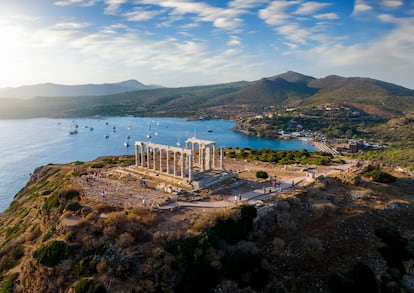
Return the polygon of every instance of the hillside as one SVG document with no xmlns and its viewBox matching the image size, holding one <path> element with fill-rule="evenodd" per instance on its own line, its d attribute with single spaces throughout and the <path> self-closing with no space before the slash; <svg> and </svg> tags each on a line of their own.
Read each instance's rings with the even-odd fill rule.
<svg viewBox="0 0 414 293">
<path fill-rule="evenodd" d="M 106 94 L 95 96 L 87 95 L 75 98 L 71 97 L 38 97 L 19 102 L 11 102 L 7 100 L 0 100 L 0 118 L 49 117 L 73 117 L 99 115 L 172 116 L 197 117 L 203 114 L 214 116 L 232 118 L 223 113 L 223 108 L 228 107 L 244 112 L 255 111 L 265 106 L 287 107 L 291 106 L 302 107 L 310 107 L 322 104 L 330 104 L 347 105 L 370 115 L 384 116 L 399 116 L 406 112 L 414 110 L 414 91 L 400 86 L 368 78 L 331 76 L 319 79 L 293 72 L 287 72 L 282 74 L 250 82 L 245 81 L 232 83 L 192 87 L 151 89 L 143 91 L 141 90 L 109 95 L 109 92 L 101 88 Z"/>
<path fill-rule="evenodd" d="M 213 202 L 231 194 L 231 189 L 218 194 L 185 194 L 178 196 L 155 189 L 157 182 L 147 178 L 149 185 L 145 188 L 136 186 L 137 178 L 127 167 L 133 163 L 133 157 L 103 157 L 91 162 L 44 166 L 35 170 L 29 182 L 16 196 L 9 208 L 0 217 L 0 267 L 2 292 L 218 292 L 376 292 L 377 287 L 388 290 L 407 288 L 412 277 L 413 246 L 413 178 L 389 169 L 397 178 L 397 182 L 388 184 L 374 182 L 361 175 L 371 167 L 362 166 L 315 180 L 312 184 L 262 198 L 263 205 L 256 207 L 245 202 L 226 208 L 184 208 L 161 210 L 142 205 L 139 199 L 145 195 L 149 202 L 170 203 L 176 200 L 195 202 Z M 245 171 L 240 173 L 239 187 L 264 184 L 251 179 L 255 169 L 270 170 L 268 164 L 253 161 L 248 163 L 231 159 L 232 169 L 239 164 Z M 108 196 L 102 199 L 99 194 L 103 185 L 108 188 Z M 135 186 L 131 192 L 128 186 Z"/>
<path fill-rule="evenodd" d="M 153 86 L 145 85 L 135 80 L 128 80 L 116 83 L 93 84 L 75 85 L 65 85 L 49 83 L 24 86 L 12 88 L 0 88 L 0 98 L 12 98 L 27 99 L 41 96 L 46 97 L 60 97 L 83 96 L 90 96 L 114 94 L 132 91 L 156 88 L 160 86 Z"/>
</svg>

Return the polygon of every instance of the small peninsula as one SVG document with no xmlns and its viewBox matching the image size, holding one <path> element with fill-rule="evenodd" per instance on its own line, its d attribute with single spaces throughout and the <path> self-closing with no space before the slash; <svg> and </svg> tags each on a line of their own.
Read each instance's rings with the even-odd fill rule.
<svg viewBox="0 0 414 293">
<path fill-rule="evenodd" d="M 237 151 L 230 158 L 226 149 L 225 170 L 238 175 L 221 185 L 193 191 L 166 182 L 158 176 L 147 175 L 137 170 L 134 156 L 101 157 L 91 162 L 75 162 L 63 165 L 47 165 L 36 169 L 27 185 L 18 193 L 8 209 L 1 216 L 1 231 L 0 266 L 3 278 L 1 282 L 4 292 L 212 292 L 266 292 L 270 291 L 289 292 L 328 292 L 343 287 L 351 290 L 355 288 L 412 288 L 413 252 L 413 206 L 414 178 L 401 169 L 375 166 L 363 161 L 353 160 L 327 165 L 285 165 L 237 158 Z"/>
</svg>

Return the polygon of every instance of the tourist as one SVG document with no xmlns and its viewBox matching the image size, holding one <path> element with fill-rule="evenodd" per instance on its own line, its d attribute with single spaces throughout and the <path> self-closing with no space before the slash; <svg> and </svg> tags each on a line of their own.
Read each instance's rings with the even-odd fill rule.
<svg viewBox="0 0 414 293">
<path fill-rule="evenodd" d="M 143 205 L 146 206 L 147 204 L 147 199 L 144 197 L 142 201 Z"/>
</svg>

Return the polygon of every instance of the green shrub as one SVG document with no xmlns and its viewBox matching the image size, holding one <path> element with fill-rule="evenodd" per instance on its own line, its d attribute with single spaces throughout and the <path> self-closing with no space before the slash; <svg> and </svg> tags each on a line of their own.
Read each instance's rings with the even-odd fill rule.
<svg viewBox="0 0 414 293">
<path fill-rule="evenodd" d="M 24 256 L 24 252 L 23 247 L 21 244 L 13 244 L 7 243 L 0 251 L 0 273 L 8 270 L 16 266 L 21 258 Z"/>
<path fill-rule="evenodd" d="M 77 271 L 78 271 L 81 276 L 91 276 L 95 273 L 97 272 L 96 267 L 97 264 L 95 260 L 95 256 L 94 255 L 90 255 L 81 259 L 79 263 L 76 266 Z"/>
<path fill-rule="evenodd" d="M 75 284 L 74 288 L 74 292 L 77 293 L 105 293 L 106 291 L 103 285 L 104 284 L 92 282 L 94 281 L 93 280 L 87 279 L 81 279 Z"/>
<path fill-rule="evenodd" d="M 9 275 L 5 281 L 3 283 L 0 289 L 0 293 L 10 293 L 14 292 L 13 289 L 14 282 L 17 278 L 18 277 L 18 273 L 14 273 L 10 275 Z"/>
<path fill-rule="evenodd" d="M 387 227 L 383 227 L 375 230 L 375 235 L 381 239 L 386 246 L 380 247 L 379 246 L 378 250 L 385 260 L 389 268 L 397 269 L 403 276 L 405 272 L 403 261 L 409 260 L 412 256 L 408 250 L 406 245 L 410 243 L 407 238 L 402 237 L 398 231 Z"/>
<path fill-rule="evenodd" d="M 223 269 L 226 275 L 230 278 L 236 280 L 238 284 L 242 286 L 242 287 L 249 286 L 254 289 L 259 290 L 263 290 L 268 280 L 268 272 L 261 267 L 261 258 L 259 255 L 255 255 L 248 252 L 240 251 L 241 250 L 227 253 L 223 260 Z"/>
<path fill-rule="evenodd" d="M 94 168 L 103 168 L 105 165 L 106 164 L 102 162 L 99 162 L 95 163 L 91 164 L 91 166 L 89 167 Z"/>
<path fill-rule="evenodd" d="M 82 205 L 78 202 L 71 202 L 66 205 L 65 210 L 72 211 L 78 211 L 81 207 L 82 209 Z"/>
<path fill-rule="evenodd" d="M 268 173 L 265 171 L 260 170 L 256 171 L 256 178 L 261 179 L 267 179 L 268 177 Z"/>
<path fill-rule="evenodd" d="M 364 177 L 370 178 L 372 180 L 376 182 L 389 184 L 395 182 L 397 178 L 387 173 L 377 169 L 364 173 Z"/>
<path fill-rule="evenodd" d="M 63 198 L 67 199 L 65 200 L 70 200 L 78 196 L 79 196 L 80 193 L 79 190 L 73 189 L 65 189 L 60 192 L 60 196 Z"/>
<path fill-rule="evenodd" d="M 46 196 L 52 193 L 52 190 L 43 190 L 45 191 L 41 192 L 41 195 Z"/>
<path fill-rule="evenodd" d="M 359 292 L 376 293 L 378 292 L 377 283 L 375 275 L 371 269 L 366 265 L 362 263 L 357 263 L 351 270 L 344 274 L 336 274 L 329 277 L 328 284 L 332 292 L 336 293 Z"/>
<path fill-rule="evenodd" d="M 50 230 L 43 235 L 41 240 L 43 241 L 41 242 L 44 242 L 51 238 L 53 236 L 53 232 Z"/>
<path fill-rule="evenodd" d="M 74 169 L 73 176 L 78 177 L 82 177 L 80 176 L 86 175 L 88 174 L 88 170 L 85 168 L 77 168 L 75 171 Z"/>
<path fill-rule="evenodd" d="M 219 237 L 223 239 L 230 244 L 234 244 L 241 240 L 245 239 L 252 228 L 253 220 L 256 216 L 257 212 L 255 207 L 250 205 L 242 205 L 233 209 L 239 210 L 241 215 L 239 218 L 232 217 L 225 219 L 218 219 L 214 226 L 211 228 Z"/>
<path fill-rule="evenodd" d="M 50 210 L 59 206 L 60 205 L 60 201 L 61 199 L 64 203 L 65 202 L 79 196 L 80 193 L 79 190 L 73 189 L 64 189 L 59 192 L 54 193 L 54 194 L 49 196 L 45 201 L 43 207 L 46 211 L 50 211 Z"/>
<path fill-rule="evenodd" d="M 42 264 L 50 267 L 54 266 L 58 264 L 69 256 L 70 250 L 69 246 L 64 242 L 62 241 L 54 241 L 48 244 L 49 245 L 44 246 L 38 250 L 34 251 L 32 255 L 36 259 Z"/>
<path fill-rule="evenodd" d="M 46 211 L 50 211 L 51 209 L 56 207 L 59 206 L 59 195 L 60 194 L 56 193 L 47 198 L 44 203 L 43 207 Z"/>
</svg>

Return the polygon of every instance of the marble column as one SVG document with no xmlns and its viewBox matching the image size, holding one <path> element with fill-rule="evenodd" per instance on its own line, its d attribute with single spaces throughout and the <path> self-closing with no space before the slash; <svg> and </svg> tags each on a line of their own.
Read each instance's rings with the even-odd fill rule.
<svg viewBox="0 0 414 293">
<path fill-rule="evenodd" d="M 205 171 L 205 150 L 203 145 L 203 148 L 200 149 L 200 167 L 202 172 Z"/>
<path fill-rule="evenodd" d="M 150 148 L 148 144 L 147 145 L 147 167 L 149 170 L 150 166 Z"/>
<path fill-rule="evenodd" d="M 142 143 L 140 144 L 141 154 L 140 152 L 141 158 L 141 167 L 144 167 L 145 159 L 144 144 Z"/>
<path fill-rule="evenodd" d="M 192 171 L 193 165 L 193 155 L 191 154 L 187 157 L 189 157 L 189 168 L 188 166 L 189 170 L 188 179 L 189 183 L 191 183 L 193 179 L 193 169 Z"/>
<path fill-rule="evenodd" d="M 137 167 L 139 164 L 139 149 L 138 145 L 134 145 L 135 147 L 135 166 Z"/>
<path fill-rule="evenodd" d="M 176 176 L 177 176 L 177 154 L 174 150 L 173 162 L 174 160 L 173 167 L 173 173 L 174 171 L 173 175 Z"/>
<path fill-rule="evenodd" d="M 182 151 L 181 153 L 181 177 L 184 178 L 185 176 L 185 155 Z"/>
<path fill-rule="evenodd" d="M 153 147 L 153 169 L 156 170 L 156 149 L 157 148 Z"/>
<path fill-rule="evenodd" d="M 160 172 L 163 172 L 162 165 L 162 155 L 163 149 L 160 148 L 160 152 L 159 157 L 160 163 L 159 161 Z"/>
<path fill-rule="evenodd" d="M 220 166 L 221 170 L 225 170 L 224 165 L 224 147 L 220 147 Z"/>
<path fill-rule="evenodd" d="M 167 147 L 166 162 L 166 173 L 169 174 L 170 170 L 169 171 L 170 167 L 170 153 Z"/>
</svg>

